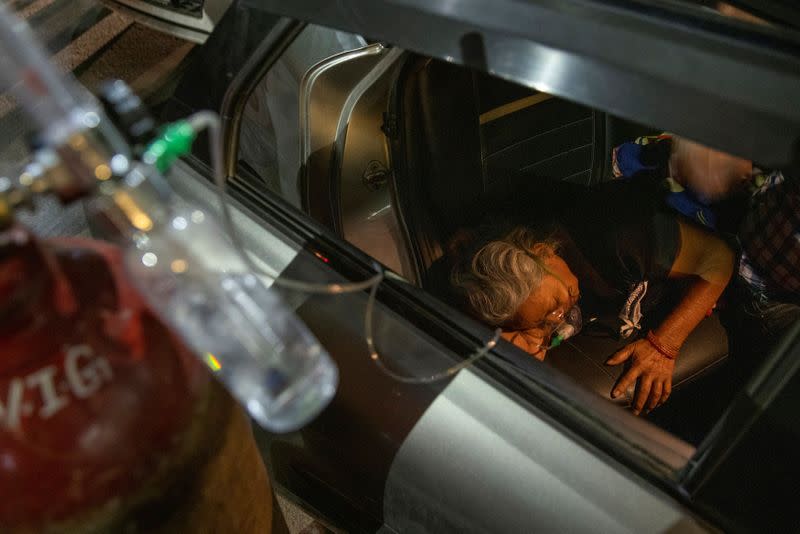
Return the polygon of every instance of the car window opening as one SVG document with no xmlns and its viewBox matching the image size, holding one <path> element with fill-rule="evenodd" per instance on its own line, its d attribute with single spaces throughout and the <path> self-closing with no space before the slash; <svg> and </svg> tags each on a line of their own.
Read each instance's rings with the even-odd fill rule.
<svg viewBox="0 0 800 534">
<path fill-rule="evenodd" d="M 771 270 L 757 243 L 748 249 L 742 233 L 764 224 L 763 213 L 752 211 L 753 199 L 797 194 L 796 179 L 671 134 L 449 63 L 411 54 L 402 55 L 393 69 L 371 81 L 350 112 L 345 139 L 336 139 L 335 125 L 348 95 L 380 62 L 383 52 L 359 54 L 366 41 L 312 25 L 306 40 L 325 43 L 314 58 L 286 58 L 291 68 L 276 67 L 253 96 L 245 114 L 240 157 L 273 190 L 400 275 L 492 328 L 499 328 L 503 338 L 606 400 L 628 408 L 694 445 L 699 444 L 780 334 L 799 317 L 794 280 L 777 266 Z M 309 135 L 309 159 L 301 164 L 279 158 L 277 147 L 296 141 L 300 135 Z M 297 123 L 280 103 L 307 98 L 310 105 L 306 124 Z M 782 304 L 753 320 L 753 311 L 766 302 Z M 300 84 L 316 68 L 314 85 Z"/>
</svg>

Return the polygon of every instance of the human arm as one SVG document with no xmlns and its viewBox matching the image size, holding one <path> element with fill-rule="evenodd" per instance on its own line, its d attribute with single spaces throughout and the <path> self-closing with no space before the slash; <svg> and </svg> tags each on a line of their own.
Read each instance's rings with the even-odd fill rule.
<svg viewBox="0 0 800 534">
<path fill-rule="evenodd" d="M 692 282 L 678 305 L 652 333 L 663 347 L 670 347 L 678 351 L 688 336 L 712 308 L 724 290 L 733 273 L 734 254 L 724 241 L 715 235 L 691 224 L 679 221 L 680 243 L 679 249 L 668 275 L 671 278 L 691 278 Z M 638 414 L 645 408 L 649 411 L 666 401 L 671 391 L 674 361 L 663 354 L 648 339 L 640 339 L 626 346 L 607 361 L 607 365 L 617 365 L 629 360 L 632 366 L 619 378 L 612 391 L 612 398 L 624 393 L 631 384 L 638 383 L 633 405 L 634 414 Z"/>
<path fill-rule="evenodd" d="M 678 136 L 673 136 L 669 164 L 670 176 L 684 187 L 690 190 L 699 198 L 707 203 L 716 202 L 726 197 L 744 185 L 752 177 L 753 167 L 752 162 L 706 146 Z"/>
</svg>

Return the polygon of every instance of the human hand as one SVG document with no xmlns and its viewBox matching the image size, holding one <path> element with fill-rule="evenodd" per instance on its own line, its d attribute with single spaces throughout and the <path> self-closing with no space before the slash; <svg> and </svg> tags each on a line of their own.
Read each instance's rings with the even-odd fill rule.
<svg viewBox="0 0 800 534">
<path fill-rule="evenodd" d="M 640 339 L 626 346 L 606 361 L 606 365 L 618 365 L 631 359 L 631 366 L 617 381 L 610 395 L 615 398 L 622 394 L 636 381 L 637 386 L 633 402 L 633 413 L 638 416 L 644 408 L 648 412 L 665 402 L 671 393 L 672 379 L 674 368 L 674 360 L 668 358 L 663 355 L 646 339 Z"/>
<path fill-rule="evenodd" d="M 672 152 L 669 163 L 671 177 L 694 193 L 704 202 L 716 202 L 733 192 L 751 178 L 753 167 L 752 162 L 708 147 L 677 136 L 673 136 Z"/>
<path fill-rule="evenodd" d="M 544 332 L 538 328 L 510 331 L 502 331 L 500 336 L 511 342 L 518 347 L 526 351 L 540 361 L 544 360 L 547 351 L 543 348 L 544 340 Z"/>
</svg>

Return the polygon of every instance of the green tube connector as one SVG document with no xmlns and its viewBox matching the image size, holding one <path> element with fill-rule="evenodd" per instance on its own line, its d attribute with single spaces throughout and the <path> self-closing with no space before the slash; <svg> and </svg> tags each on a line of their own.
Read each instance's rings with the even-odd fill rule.
<svg viewBox="0 0 800 534">
<path fill-rule="evenodd" d="M 196 132 L 187 121 L 179 121 L 169 125 L 164 129 L 159 137 L 149 145 L 143 156 L 143 161 L 148 164 L 154 165 L 160 172 L 164 172 L 180 157 L 190 153 L 192 145 L 197 135 Z"/>
</svg>

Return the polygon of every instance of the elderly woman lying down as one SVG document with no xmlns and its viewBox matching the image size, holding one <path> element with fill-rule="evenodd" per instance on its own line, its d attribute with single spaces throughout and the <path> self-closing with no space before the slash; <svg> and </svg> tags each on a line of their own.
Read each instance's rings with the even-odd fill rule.
<svg viewBox="0 0 800 534">
<path fill-rule="evenodd" d="M 666 401 L 670 394 L 675 361 L 686 338 L 714 306 L 732 275 L 735 256 L 724 240 L 665 208 L 660 183 L 649 180 L 606 183 L 600 190 L 588 190 L 561 183 L 545 191 L 520 191 L 514 201 L 482 227 L 461 233 L 454 242 L 450 280 L 452 295 L 471 315 L 504 331 L 502 336 L 540 360 L 546 356 L 555 329 L 574 312 L 581 296 L 598 311 L 602 306 L 619 312 L 621 337 L 635 339 L 606 362 L 614 366 L 630 360 L 630 366 L 610 392 L 614 398 L 638 381 L 633 411 L 651 410 Z"/>
</svg>

